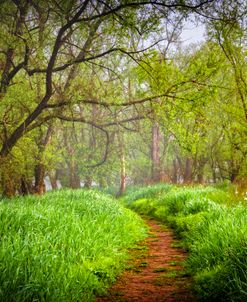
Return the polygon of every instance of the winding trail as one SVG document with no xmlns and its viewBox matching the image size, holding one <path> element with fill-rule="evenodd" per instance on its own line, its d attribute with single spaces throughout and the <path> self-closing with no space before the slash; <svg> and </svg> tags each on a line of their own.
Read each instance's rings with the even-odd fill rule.
<svg viewBox="0 0 247 302">
<path fill-rule="evenodd" d="M 129 267 L 111 288 L 106 296 L 97 298 L 96 302 L 188 302 L 194 301 L 190 288 L 191 281 L 189 277 L 185 275 L 183 267 L 183 262 L 186 258 L 186 254 L 184 250 L 178 247 L 178 245 L 171 231 L 166 229 L 155 220 L 149 219 L 146 223 L 150 226 L 149 236 L 145 241 L 142 247 L 134 252 L 135 256 L 135 263 Z"/>
</svg>

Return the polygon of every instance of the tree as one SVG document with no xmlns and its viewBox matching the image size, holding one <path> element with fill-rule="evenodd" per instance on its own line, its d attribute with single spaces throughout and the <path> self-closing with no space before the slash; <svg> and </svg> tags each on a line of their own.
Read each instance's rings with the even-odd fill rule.
<svg viewBox="0 0 247 302">
<path fill-rule="evenodd" d="M 94 139 L 100 140 L 104 137 L 106 146 L 101 163 L 105 162 L 109 147 L 111 127 L 128 128 L 130 122 L 141 120 L 154 113 L 157 118 L 156 123 L 161 124 L 158 106 L 170 103 L 180 107 L 179 100 L 187 102 L 190 96 L 183 97 L 184 90 L 189 88 L 195 95 L 201 86 L 181 73 L 176 63 L 158 59 L 150 52 L 146 59 L 143 52 L 162 44 L 163 29 L 168 28 L 168 39 L 163 55 L 171 41 L 169 37 L 174 37 L 181 21 L 189 12 L 215 17 L 213 7 L 218 8 L 217 1 L 124 1 L 68 1 L 9 1 L 5 0 L 0 9 L 1 18 L 0 25 L 1 29 L 0 54 L 1 81 L 0 92 L 2 122 L 0 127 L 1 137 L 0 157 L 3 187 L 6 194 L 11 197 L 26 177 L 30 183 L 30 170 L 34 169 L 36 177 L 35 191 L 42 193 L 45 167 L 43 158 L 51 138 L 56 140 L 57 120 L 75 123 L 81 123 L 92 130 L 83 143 L 84 148 L 87 144 L 87 139 L 91 138 L 91 150 L 98 150 L 98 143 Z M 28 138 L 35 151 L 35 156 L 30 152 L 32 166 L 20 179 L 17 175 L 17 165 L 11 158 L 20 151 Z M 144 79 L 142 89 L 134 82 L 131 97 L 126 93 L 128 84 L 122 75 L 128 68 L 129 61 L 142 67 Z M 77 136 L 80 129 L 75 129 L 65 126 L 66 131 Z M 76 141 L 66 141 L 67 152 Z M 72 165 L 77 174 L 82 174 L 74 161 Z M 91 108 L 97 109 L 101 114 L 92 114 Z M 88 151 L 85 157 L 95 161 Z M 154 67 L 162 62 L 160 69 Z M 126 112 L 131 113 L 131 117 L 126 117 Z M 69 159 L 74 160 L 74 153 Z M 153 69 L 157 75 L 152 76 Z M 157 61 L 151 64 L 152 59 Z M 120 115 L 124 116 L 121 120 Z"/>
</svg>

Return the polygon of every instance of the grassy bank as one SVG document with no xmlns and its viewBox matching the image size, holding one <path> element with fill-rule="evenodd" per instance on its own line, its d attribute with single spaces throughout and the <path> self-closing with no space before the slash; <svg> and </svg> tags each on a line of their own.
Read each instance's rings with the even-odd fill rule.
<svg viewBox="0 0 247 302">
<path fill-rule="evenodd" d="M 189 257 L 187 263 L 187 269 L 194 278 L 194 288 L 197 294 L 199 301 L 247 301 L 247 210 L 246 203 L 234 201 L 230 191 L 227 187 L 223 188 L 207 187 L 177 187 L 169 185 L 156 185 L 158 186 L 141 188 L 128 191 L 124 199 L 126 204 L 131 208 L 142 214 L 146 214 L 157 218 L 171 225 L 182 240 L 183 246 L 189 250 Z"/>
<path fill-rule="evenodd" d="M 118 202 L 107 195 L 94 191 L 71 191 L 67 190 L 47 194 L 41 197 L 32 196 L 18 199 L 0 201 L 0 301 L 16 302 L 31 301 L 92 301 L 95 294 L 102 293 L 107 286 L 111 283 L 122 269 L 127 256 L 127 249 L 135 245 L 137 241 L 144 237 L 145 229 L 143 223 L 137 215 L 121 206 Z"/>
</svg>

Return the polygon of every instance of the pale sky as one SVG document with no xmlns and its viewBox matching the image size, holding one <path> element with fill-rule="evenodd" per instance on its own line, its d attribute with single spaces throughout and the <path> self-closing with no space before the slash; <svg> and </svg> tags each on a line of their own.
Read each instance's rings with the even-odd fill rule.
<svg viewBox="0 0 247 302">
<path fill-rule="evenodd" d="M 204 25 L 201 24 L 197 26 L 195 24 L 188 22 L 186 22 L 184 26 L 184 28 L 181 35 L 180 34 L 180 38 L 183 42 L 183 46 L 187 45 L 191 43 L 196 43 L 204 41 L 205 39 L 204 37 L 205 29 Z"/>
</svg>

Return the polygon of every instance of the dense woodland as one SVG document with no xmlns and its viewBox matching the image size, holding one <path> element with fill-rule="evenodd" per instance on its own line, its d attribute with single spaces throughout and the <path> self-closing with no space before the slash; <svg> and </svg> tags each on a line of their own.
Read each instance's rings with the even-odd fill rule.
<svg viewBox="0 0 247 302">
<path fill-rule="evenodd" d="M 53 189 L 59 186 L 75 188 L 96 186 L 103 187 L 116 186 L 121 194 L 125 189 L 126 184 L 147 184 L 159 182 L 186 183 L 214 183 L 220 181 L 239 182 L 247 176 L 247 103 L 246 18 L 247 4 L 245 0 L 131 1 L 107 0 L 103 1 L 87 0 L 50 0 L 46 1 L 26 0 L 2 0 L 0 6 L 0 141 L 1 193 L 9 197 L 18 194 L 41 193 L 45 191 L 44 179 L 48 177 Z M 206 35 L 204 43 L 183 46 L 180 35 L 187 21 L 205 25 Z"/>
<path fill-rule="evenodd" d="M 117 300 L 111 294 L 98 301 L 116 281 L 124 270 L 137 277 L 123 279 L 124 286 L 136 301 L 182 301 L 192 301 L 192 296 L 203 302 L 247 302 L 247 155 L 247 1 L 239 0 L 0 0 L 0 276 L 0 301 L 16 302 L 111 301 L 128 300 L 120 288 L 113 288 Z M 193 44 L 183 42 L 184 29 L 189 25 L 205 28 L 204 40 Z M 138 297 L 127 284 L 134 284 L 140 291 Z M 80 188 L 97 187 L 92 190 L 73 190 Z M 42 194 L 47 190 L 62 188 L 66 188 Z"/>
</svg>

